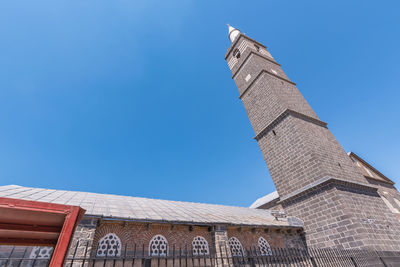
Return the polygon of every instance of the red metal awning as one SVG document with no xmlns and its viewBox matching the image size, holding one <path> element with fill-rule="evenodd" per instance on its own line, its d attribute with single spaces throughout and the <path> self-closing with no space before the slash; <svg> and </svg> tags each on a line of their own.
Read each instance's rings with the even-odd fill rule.
<svg viewBox="0 0 400 267">
<path fill-rule="evenodd" d="M 78 206 L 65 205 L 8 198 L 0 198 L 0 244 L 14 245 L 51 246 L 55 247 L 51 261 L 49 266 L 53 267 L 62 266 L 68 248 L 75 228 L 86 211 Z"/>
</svg>

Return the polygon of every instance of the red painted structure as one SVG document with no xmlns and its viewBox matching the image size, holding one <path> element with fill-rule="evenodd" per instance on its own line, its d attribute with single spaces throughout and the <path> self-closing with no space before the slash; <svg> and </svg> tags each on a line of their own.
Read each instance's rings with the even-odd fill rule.
<svg viewBox="0 0 400 267">
<path fill-rule="evenodd" d="M 86 210 L 76 206 L 65 205 L 8 198 L 0 198 L 0 244 L 9 245 L 38 246 L 53 246 L 54 250 L 49 267 L 57 267 L 62 266 L 73 234 L 76 227 Z"/>
</svg>

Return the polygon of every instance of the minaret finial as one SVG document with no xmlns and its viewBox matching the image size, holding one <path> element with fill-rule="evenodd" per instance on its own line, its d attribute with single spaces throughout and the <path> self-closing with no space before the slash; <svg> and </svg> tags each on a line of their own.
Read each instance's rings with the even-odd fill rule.
<svg viewBox="0 0 400 267">
<path fill-rule="evenodd" d="M 236 38 L 240 33 L 241 32 L 237 29 L 233 27 L 228 24 L 227 24 L 229 32 L 229 39 L 231 40 L 232 44 Z"/>
</svg>

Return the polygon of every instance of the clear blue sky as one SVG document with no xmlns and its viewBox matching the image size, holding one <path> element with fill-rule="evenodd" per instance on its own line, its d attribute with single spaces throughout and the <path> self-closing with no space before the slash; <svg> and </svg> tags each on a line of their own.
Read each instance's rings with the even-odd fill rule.
<svg viewBox="0 0 400 267">
<path fill-rule="evenodd" d="M 224 54 L 229 45 L 226 22 L 266 45 L 315 110 L 347 151 L 353 150 L 398 184 L 400 176 L 399 137 L 400 126 L 399 91 L 400 61 L 400 1 L 219 1 L 83 0 L 31 1 L 0 1 L 0 185 L 15 184 L 26 186 L 120 194 L 156 198 L 247 206 L 257 198 L 275 190 L 257 143 L 253 139 L 254 134 L 225 61 Z"/>
</svg>

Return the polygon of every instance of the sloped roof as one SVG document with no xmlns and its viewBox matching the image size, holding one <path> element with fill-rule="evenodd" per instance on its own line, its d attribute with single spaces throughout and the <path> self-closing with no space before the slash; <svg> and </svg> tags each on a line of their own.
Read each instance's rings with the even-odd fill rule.
<svg viewBox="0 0 400 267">
<path fill-rule="evenodd" d="M 394 182 L 388 178 L 371 165 L 359 156 L 353 152 L 349 152 L 348 155 L 352 158 L 355 163 L 360 169 L 360 170 L 365 177 L 369 178 L 394 185 Z"/>
<path fill-rule="evenodd" d="M 269 210 L 262 210 L 239 207 L 228 206 L 163 200 L 126 196 L 73 191 L 57 190 L 37 188 L 24 187 L 16 185 L 9 185 L 7 186 L 0 186 L 0 197 L 4 197 L 45 202 L 73 205 L 79 206 L 86 210 L 86 215 L 120 219 L 128 219 L 137 221 L 156 222 L 169 222 L 199 224 L 219 224 L 238 225 L 261 226 L 284 226 L 301 227 L 301 221 L 295 218 L 280 218 L 276 220 Z"/>
<path fill-rule="evenodd" d="M 277 191 L 275 191 L 271 193 L 262 197 L 257 199 L 257 200 L 250 205 L 250 208 L 256 209 L 257 208 L 263 206 L 263 205 L 272 201 L 279 198 L 279 195 Z"/>
</svg>

